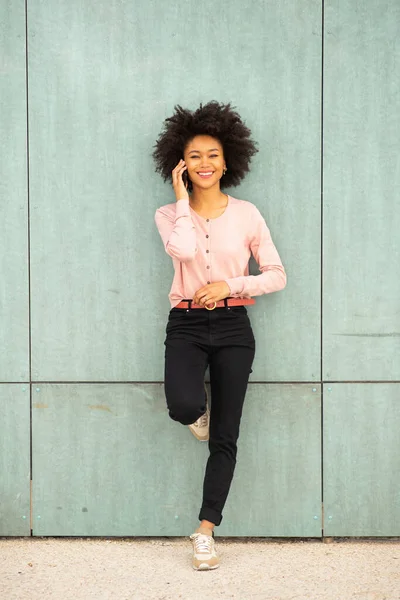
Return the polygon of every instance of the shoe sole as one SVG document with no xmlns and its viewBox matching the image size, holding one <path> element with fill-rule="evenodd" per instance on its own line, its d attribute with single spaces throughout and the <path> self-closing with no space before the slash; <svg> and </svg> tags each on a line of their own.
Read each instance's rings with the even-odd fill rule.
<svg viewBox="0 0 400 600">
<path fill-rule="evenodd" d="M 212 566 L 210 566 L 204 563 L 205 564 L 202 564 L 197 567 L 193 565 L 192 566 L 194 570 L 203 571 L 209 570 L 213 570 L 219 567 L 219 564 Z"/>
</svg>

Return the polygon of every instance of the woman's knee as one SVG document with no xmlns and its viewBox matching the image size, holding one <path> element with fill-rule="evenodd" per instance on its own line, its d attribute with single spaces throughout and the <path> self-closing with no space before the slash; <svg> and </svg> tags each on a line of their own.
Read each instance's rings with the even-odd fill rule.
<svg viewBox="0 0 400 600">
<path fill-rule="evenodd" d="M 206 407 L 205 402 L 195 405 L 193 402 L 193 398 L 188 398 L 181 394 L 174 393 L 170 393 L 166 394 L 167 405 L 170 418 L 183 424 L 188 425 L 193 423 L 204 414 Z"/>
<path fill-rule="evenodd" d="M 169 410 L 169 415 L 171 419 L 180 423 L 184 425 L 189 425 L 195 422 L 201 415 L 197 415 L 197 413 L 185 411 L 186 412 L 179 412 L 177 413 L 174 408 L 174 411 L 170 409 Z"/>
</svg>

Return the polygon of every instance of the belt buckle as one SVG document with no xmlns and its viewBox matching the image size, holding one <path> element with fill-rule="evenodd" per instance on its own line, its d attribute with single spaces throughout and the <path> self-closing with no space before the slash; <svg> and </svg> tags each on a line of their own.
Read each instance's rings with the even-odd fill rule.
<svg viewBox="0 0 400 600">
<path fill-rule="evenodd" d="M 214 301 L 214 306 L 211 308 L 209 308 L 206 304 L 204 305 L 207 310 L 214 310 L 216 307 L 217 303 L 218 302 Z"/>
</svg>

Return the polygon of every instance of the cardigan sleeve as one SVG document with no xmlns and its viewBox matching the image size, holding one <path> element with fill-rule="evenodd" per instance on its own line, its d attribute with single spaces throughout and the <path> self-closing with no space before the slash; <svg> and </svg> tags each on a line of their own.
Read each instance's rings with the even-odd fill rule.
<svg viewBox="0 0 400 600">
<path fill-rule="evenodd" d="M 191 217 L 189 203 L 189 199 L 183 199 L 176 202 L 176 211 L 175 216 L 171 216 L 170 212 L 166 207 L 162 207 L 156 210 L 155 217 L 155 222 L 163 242 L 165 250 L 169 256 L 177 259 L 182 262 L 187 262 L 193 260 L 197 252 L 197 241 L 195 228 Z"/>
<path fill-rule="evenodd" d="M 253 255 L 259 266 L 260 275 L 241 276 L 232 278 L 225 279 L 230 289 L 232 297 L 244 295 L 252 296 L 256 296 L 282 290 L 286 285 L 287 279 L 286 274 L 279 255 L 271 237 L 270 231 L 264 219 L 256 206 L 253 206 L 253 210 L 250 219 L 250 248 Z"/>
</svg>

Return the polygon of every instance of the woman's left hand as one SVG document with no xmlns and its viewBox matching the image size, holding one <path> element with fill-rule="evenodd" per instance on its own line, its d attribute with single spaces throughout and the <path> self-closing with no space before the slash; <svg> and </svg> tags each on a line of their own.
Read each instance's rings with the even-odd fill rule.
<svg viewBox="0 0 400 600">
<path fill-rule="evenodd" d="M 209 284 L 197 290 L 193 298 L 193 303 L 203 306 L 208 305 L 213 305 L 213 303 L 226 298 L 230 296 L 230 289 L 228 285 L 225 281 L 221 281 Z"/>
</svg>

